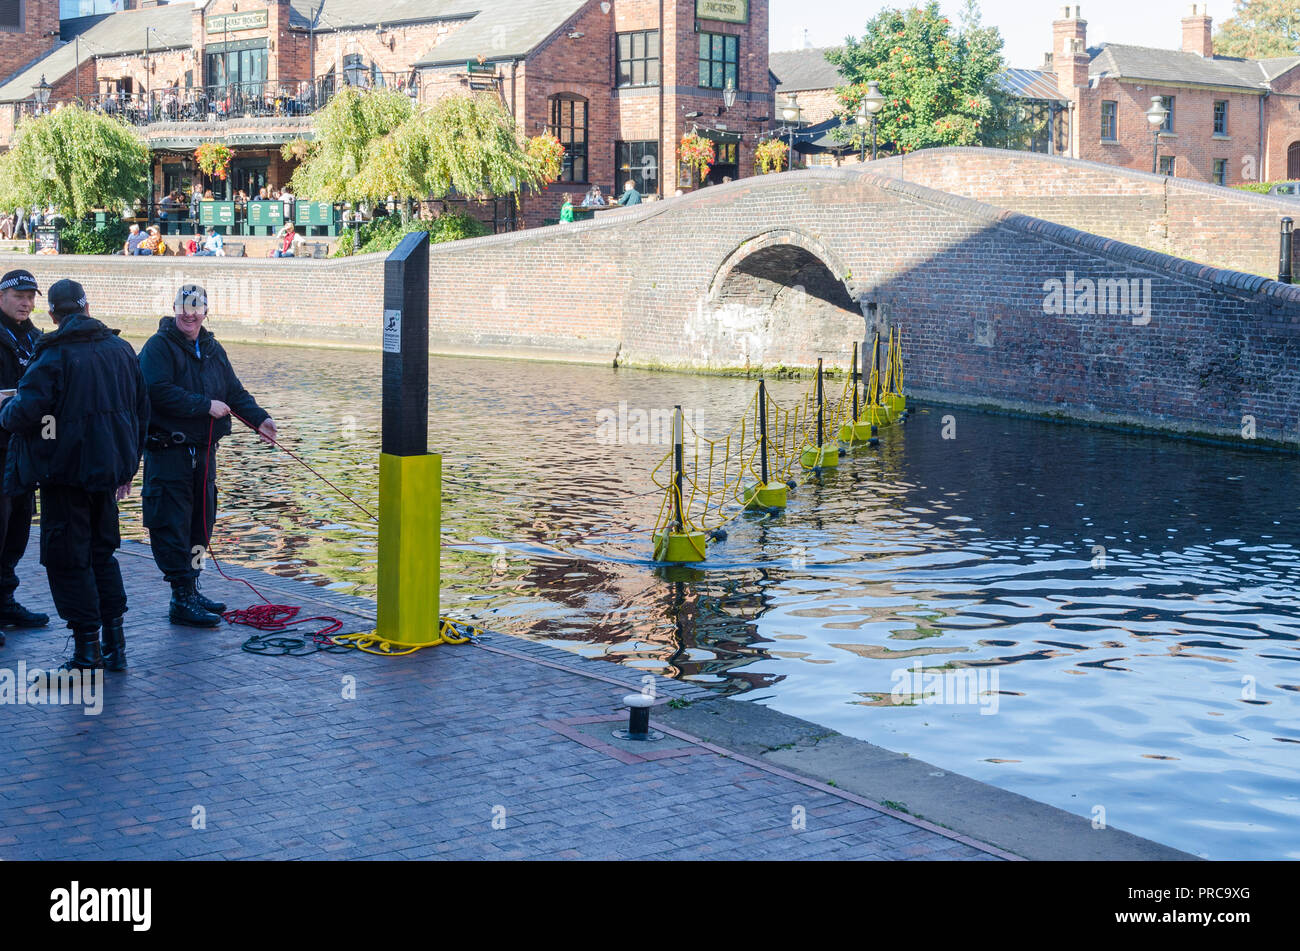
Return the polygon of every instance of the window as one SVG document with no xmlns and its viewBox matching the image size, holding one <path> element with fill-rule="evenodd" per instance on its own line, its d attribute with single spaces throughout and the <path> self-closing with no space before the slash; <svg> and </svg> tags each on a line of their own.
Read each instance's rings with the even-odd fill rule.
<svg viewBox="0 0 1300 951">
<path fill-rule="evenodd" d="M 1227 115 L 1228 105 L 1227 101 L 1215 101 L 1213 108 L 1213 134 L 1217 136 L 1225 136 L 1228 134 L 1227 123 Z"/>
<path fill-rule="evenodd" d="M 656 194 L 659 189 L 659 143 L 654 141 L 641 141 L 637 142 L 616 142 L 614 186 L 610 194 L 621 195 L 628 180 L 632 180 L 641 194 Z"/>
<path fill-rule="evenodd" d="M 9 31 L 22 31 L 24 27 L 23 6 L 22 0 L 0 0 L 0 30 Z"/>
<path fill-rule="evenodd" d="M 550 99 L 550 130 L 566 148 L 559 182 L 586 183 L 588 179 L 588 151 L 587 140 L 588 106 L 587 100 L 560 94 Z"/>
<path fill-rule="evenodd" d="M 726 89 L 729 82 L 733 88 L 739 88 L 738 73 L 739 49 L 739 38 L 734 35 L 700 33 L 699 70 L 699 86 L 707 88 Z"/>
<path fill-rule="evenodd" d="M 1169 96 L 1161 97 L 1162 106 L 1166 109 L 1167 113 L 1166 119 L 1164 124 L 1161 128 L 1161 132 L 1168 132 L 1172 133 L 1174 130 L 1174 115 L 1175 97 Z"/>
<path fill-rule="evenodd" d="M 1101 140 L 1106 141 L 1117 141 L 1117 115 L 1118 101 L 1103 101 L 1101 112 Z"/>
<path fill-rule="evenodd" d="M 626 33 L 617 35 L 618 51 L 618 72 L 617 85 L 622 86 L 635 86 L 658 85 L 660 80 L 660 34 L 658 30 Z"/>
<path fill-rule="evenodd" d="M 1161 156 L 1159 164 L 1160 170 L 1160 174 L 1168 176 L 1174 176 L 1175 164 L 1175 156 Z"/>
<path fill-rule="evenodd" d="M 1227 185 L 1227 159 L 1215 159 L 1213 163 L 1213 183 L 1223 186 Z"/>
</svg>

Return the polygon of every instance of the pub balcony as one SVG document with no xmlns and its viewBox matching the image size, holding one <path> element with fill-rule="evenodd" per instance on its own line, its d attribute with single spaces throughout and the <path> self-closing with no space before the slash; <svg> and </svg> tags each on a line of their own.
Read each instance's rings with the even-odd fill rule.
<svg viewBox="0 0 1300 951">
<path fill-rule="evenodd" d="M 43 105 L 33 99 L 13 104 L 15 125 L 23 117 L 43 114 L 70 103 L 79 103 L 84 108 L 119 118 L 130 125 L 144 127 L 162 123 L 214 123 L 240 119 L 289 118 L 309 116 L 325 107 L 341 89 L 349 85 L 362 89 L 378 87 L 393 88 L 418 100 L 419 86 L 418 73 L 395 73 L 365 72 L 354 79 L 338 82 L 333 76 L 319 80 L 282 83 L 266 81 L 220 84 L 184 89 L 173 86 L 136 93 L 115 92 L 53 100 Z"/>
</svg>

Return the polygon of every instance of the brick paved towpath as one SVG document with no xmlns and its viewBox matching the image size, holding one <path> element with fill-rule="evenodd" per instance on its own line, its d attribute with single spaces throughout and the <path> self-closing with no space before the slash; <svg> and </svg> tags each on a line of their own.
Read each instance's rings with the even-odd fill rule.
<svg viewBox="0 0 1300 951">
<path fill-rule="evenodd" d="M 477 646 L 438 647 L 406 658 L 318 654 L 308 658 L 270 658 L 240 652 L 248 629 L 228 626 L 210 633 L 173 628 L 164 621 L 167 591 L 144 546 L 129 542 L 120 556 L 132 608 L 127 617 L 129 672 L 108 676 L 100 716 L 74 706 L 0 705 L 0 859 L 353 858 L 584 858 L 996 859 L 1012 857 L 979 842 L 677 732 L 654 745 L 622 743 L 610 735 L 625 720 L 621 699 L 640 686 L 641 673 L 500 634 Z M 231 571 L 256 580 L 274 600 L 340 615 L 348 632 L 373 628 L 373 603 L 267 575 Z M 55 619 L 45 631 L 9 632 L 0 668 L 54 668 L 65 655 L 66 630 Z M 33 542 L 18 595 L 30 606 L 54 614 Z M 248 590 L 205 572 L 205 592 L 237 606 L 250 602 Z M 659 703 L 707 696 L 700 688 L 660 679 Z M 348 678 L 355 678 L 355 699 L 344 699 Z"/>
</svg>

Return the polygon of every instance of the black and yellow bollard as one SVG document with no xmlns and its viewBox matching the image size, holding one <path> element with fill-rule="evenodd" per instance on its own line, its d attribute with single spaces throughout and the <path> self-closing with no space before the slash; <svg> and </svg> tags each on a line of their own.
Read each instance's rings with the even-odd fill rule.
<svg viewBox="0 0 1300 951">
<path fill-rule="evenodd" d="M 683 501 L 684 475 L 684 423 L 681 406 L 674 407 L 674 423 L 673 480 L 670 488 L 671 498 L 671 521 L 666 530 L 652 535 L 655 562 L 686 563 L 703 561 L 706 557 L 707 535 L 703 532 L 689 531 Z"/>
<path fill-rule="evenodd" d="M 375 636 L 382 642 L 406 648 L 440 643 L 440 558 L 441 456 L 427 452 L 429 388 L 428 333 L 429 235 L 424 231 L 407 235 L 385 262 L 383 349 L 383 403 L 379 514 L 378 625 Z"/>
<path fill-rule="evenodd" d="M 863 378 L 861 371 L 858 342 L 853 343 L 850 384 L 852 389 L 852 419 L 841 426 L 838 436 L 841 442 L 854 446 L 866 444 L 873 437 L 873 428 L 871 422 L 863 417 L 859 397 L 859 385 Z"/>
<path fill-rule="evenodd" d="M 743 499 L 746 509 L 782 509 L 787 506 L 789 485 L 779 480 L 774 482 L 770 479 L 768 448 L 768 403 L 764 379 L 760 379 L 758 397 L 758 419 L 760 474 L 759 484 L 748 487 L 744 493 Z"/>
<path fill-rule="evenodd" d="M 819 357 L 818 362 L 816 383 L 817 423 L 816 445 L 805 448 L 801 453 L 800 462 L 804 469 L 812 469 L 838 468 L 839 456 L 839 446 L 836 441 L 827 446 L 825 439 L 825 416 L 823 374 L 823 360 Z"/>
</svg>

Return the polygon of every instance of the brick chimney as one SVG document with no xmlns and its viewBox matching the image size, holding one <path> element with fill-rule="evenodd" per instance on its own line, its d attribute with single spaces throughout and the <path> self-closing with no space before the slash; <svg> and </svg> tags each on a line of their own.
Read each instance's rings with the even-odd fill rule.
<svg viewBox="0 0 1300 951">
<path fill-rule="evenodd" d="M 1182 50 L 1208 58 L 1213 57 L 1212 19 L 1208 14 L 1208 9 L 1206 3 L 1192 3 L 1188 17 L 1182 18 Z"/>
<path fill-rule="evenodd" d="M 1052 61 L 1055 65 L 1059 90 L 1063 97 L 1073 99 L 1077 87 L 1086 86 L 1088 82 L 1089 57 L 1086 51 L 1086 21 L 1081 18 L 1080 6 L 1063 6 L 1061 17 L 1053 22 L 1053 46 Z"/>
</svg>

